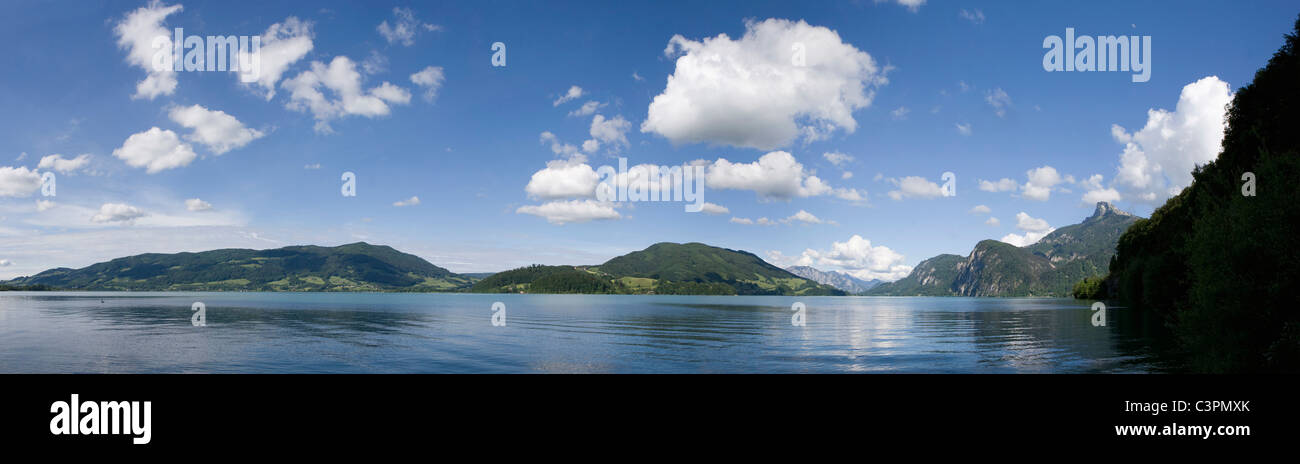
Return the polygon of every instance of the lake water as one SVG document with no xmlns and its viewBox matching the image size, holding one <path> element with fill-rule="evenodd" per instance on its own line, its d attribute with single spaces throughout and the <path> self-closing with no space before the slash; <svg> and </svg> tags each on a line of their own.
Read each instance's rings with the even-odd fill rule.
<svg viewBox="0 0 1300 464">
<path fill-rule="evenodd" d="M 0 373 L 174 373 L 178 372 L 249 373 L 839 373 L 862 372 L 939 373 L 1037 373 L 1150 372 L 1170 369 L 1120 308 L 1110 308 L 1107 326 L 1093 327 L 1089 302 L 1066 299 L 715 296 L 497 295 L 455 294 L 0 292 Z M 193 302 L 204 302 L 207 327 L 192 326 Z M 795 301 L 807 306 L 804 327 L 791 325 Z M 505 326 L 492 325 L 493 302 L 505 303 Z"/>
</svg>

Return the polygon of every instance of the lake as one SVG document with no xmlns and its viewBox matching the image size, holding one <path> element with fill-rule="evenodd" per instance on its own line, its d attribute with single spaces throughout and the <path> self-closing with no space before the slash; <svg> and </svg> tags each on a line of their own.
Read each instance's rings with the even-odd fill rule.
<svg viewBox="0 0 1300 464">
<path fill-rule="evenodd" d="M 1144 328 L 1124 317 L 1124 308 L 1109 308 L 1107 326 L 1093 327 L 1089 302 L 1069 299 L 1003 298 L 593 295 L 294 293 L 0 292 L 0 373 L 808 373 L 1116 373 L 1168 371 L 1173 367 L 1143 335 Z M 204 303 L 206 326 L 198 328 L 191 323 L 193 302 Z M 792 305 L 799 301 L 806 307 L 803 326 L 792 325 Z M 493 325 L 493 303 L 504 303 L 504 325 Z"/>
</svg>

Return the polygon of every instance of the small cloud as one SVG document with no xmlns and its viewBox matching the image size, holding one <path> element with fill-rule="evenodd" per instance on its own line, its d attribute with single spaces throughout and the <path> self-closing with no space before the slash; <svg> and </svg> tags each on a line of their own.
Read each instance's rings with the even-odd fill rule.
<svg viewBox="0 0 1300 464">
<path fill-rule="evenodd" d="M 987 92 L 985 99 L 988 104 L 994 108 L 995 114 L 999 117 L 1005 117 L 1006 109 L 1012 105 L 1011 99 L 1007 93 L 1001 88 L 997 88 Z"/>
<path fill-rule="evenodd" d="M 186 207 L 188 211 L 207 211 L 211 209 L 212 205 L 207 202 L 197 198 L 185 200 Z"/>
<path fill-rule="evenodd" d="M 982 24 L 985 20 L 985 16 L 981 9 L 976 9 L 970 10 L 962 9 L 958 12 L 960 17 L 969 21 L 974 24 Z"/>
<path fill-rule="evenodd" d="M 426 102 L 432 103 L 436 98 L 445 78 L 444 72 L 442 67 L 428 66 L 422 70 L 409 76 L 412 83 L 425 90 L 423 96 Z"/>
<path fill-rule="evenodd" d="M 370 75 L 378 74 L 388 70 L 388 59 L 376 50 L 371 50 L 370 54 L 367 58 L 363 60 L 361 66 L 364 73 Z"/>
<path fill-rule="evenodd" d="M 978 185 L 979 190 L 990 192 L 999 192 L 1012 191 L 1016 190 L 1019 186 L 1017 182 L 1009 178 L 1003 178 L 997 181 L 979 180 Z"/>
<path fill-rule="evenodd" d="M 101 207 L 98 213 L 91 217 L 91 221 L 97 223 L 120 222 L 129 224 L 136 219 L 146 216 L 148 214 L 138 208 L 124 203 L 105 203 Z"/>
<path fill-rule="evenodd" d="M 907 8 L 910 12 L 916 13 L 923 4 L 925 4 L 926 0 L 895 0 L 898 4 L 903 6 Z"/>
<path fill-rule="evenodd" d="M 712 215 L 718 215 L 727 214 L 730 212 L 728 208 L 713 203 L 705 202 L 702 206 L 702 212 Z"/>
<path fill-rule="evenodd" d="M 584 95 L 584 91 L 581 87 L 574 85 L 569 88 L 567 92 L 555 100 L 552 105 L 557 107 L 560 105 L 572 100 L 579 98 Z"/>
<path fill-rule="evenodd" d="M 321 164 L 317 163 L 311 163 L 313 164 L 308 164 L 304 165 L 304 169 L 307 170 L 317 170 L 321 169 Z"/>
<path fill-rule="evenodd" d="M 442 30 L 441 26 L 422 22 L 415 18 L 414 13 L 411 9 L 398 7 L 393 10 L 395 20 L 391 25 L 386 19 L 376 28 L 389 44 L 399 43 L 405 46 L 413 46 L 415 36 L 422 31 L 432 32 Z"/>
<path fill-rule="evenodd" d="M 835 221 L 824 220 L 804 210 L 797 211 L 797 213 L 782 220 L 783 223 L 789 224 L 795 222 L 800 222 L 808 224 L 823 224 L 838 225 Z"/>
<path fill-rule="evenodd" d="M 971 125 L 969 123 L 963 124 L 959 123 L 955 125 L 958 133 L 964 136 L 970 136 L 972 133 Z"/>
<path fill-rule="evenodd" d="M 527 214 L 545 218 L 548 223 L 559 225 L 570 223 L 581 223 L 596 220 L 613 220 L 620 219 L 621 215 L 616 211 L 613 204 L 606 202 L 600 202 L 589 199 L 576 199 L 574 200 L 562 200 L 546 202 L 540 205 L 529 205 L 518 208 L 515 213 L 522 214 Z"/>
<path fill-rule="evenodd" d="M 1008 234 L 1001 239 L 1001 241 L 1020 247 L 1028 246 L 1038 241 L 1055 230 L 1044 219 L 1031 217 L 1026 212 L 1019 212 L 1017 215 L 1017 228 L 1025 232 L 1024 234 Z"/>
<path fill-rule="evenodd" d="M 594 114 L 599 109 L 607 105 L 606 104 L 593 100 L 585 102 L 580 108 L 568 113 L 568 116 L 586 116 Z"/>
<path fill-rule="evenodd" d="M 921 198 L 925 199 L 936 198 L 943 196 L 943 190 L 938 184 L 918 176 L 908 176 L 898 180 L 894 181 L 898 188 L 887 193 L 890 198 L 894 200 L 901 200 L 905 198 Z"/>
<path fill-rule="evenodd" d="M 113 151 L 113 156 L 123 160 L 129 166 L 146 168 L 147 174 L 154 174 L 161 171 L 186 166 L 198 157 L 190 145 L 182 142 L 177 134 L 169 130 L 163 130 L 157 127 L 131 135 L 121 146 Z"/>
<path fill-rule="evenodd" d="M 991 212 L 991 209 L 987 206 L 982 204 L 974 207 L 969 211 L 972 214 L 987 214 Z"/>
<path fill-rule="evenodd" d="M 397 207 L 414 206 L 419 205 L 421 202 L 418 196 L 413 196 L 405 200 L 401 200 L 393 203 L 393 206 Z"/>
<path fill-rule="evenodd" d="M 38 169 L 51 169 L 60 173 L 72 173 L 85 167 L 90 162 L 91 154 L 83 154 L 71 159 L 65 159 L 59 154 L 53 154 L 43 157 L 38 164 Z"/>
<path fill-rule="evenodd" d="M 845 164 L 856 160 L 853 156 L 838 152 L 828 152 L 823 154 L 823 157 L 828 161 L 837 167 L 841 167 Z"/>
<path fill-rule="evenodd" d="M 868 202 L 867 192 L 864 190 L 849 188 L 837 188 L 832 191 L 832 195 L 838 198 L 860 206 L 865 206 Z"/>
</svg>

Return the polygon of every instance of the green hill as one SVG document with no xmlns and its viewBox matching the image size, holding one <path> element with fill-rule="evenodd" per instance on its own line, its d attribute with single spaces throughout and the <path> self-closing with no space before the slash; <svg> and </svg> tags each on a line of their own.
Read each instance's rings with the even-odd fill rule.
<svg viewBox="0 0 1300 464">
<path fill-rule="evenodd" d="M 957 266 L 966 259 L 960 255 L 942 254 L 920 262 L 908 276 L 893 282 L 888 282 L 877 286 L 867 291 L 867 295 L 920 296 L 943 296 L 952 295 L 950 288 L 958 273 Z"/>
<path fill-rule="evenodd" d="M 223 249 L 196 253 L 144 254 L 120 258 L 79 269 L 59 268 L 5 282 L 9 285 L 42 285 L 69 290 L 198 291 L 449 291 L 467 287 L 473 282 L 416 256 L 400 252 L 390 247 L 359 242 L 335 247 L 293 246 L 269 250 Z"/>
<path fill-rule="evenodd" d="M 736 294 L 759 295 L 767 294 L 790 295 L 836 295 L 844 292 L 798 276 L 771 264 L 748 252 L 715 247 L 699 243 L 658 243 L 643 250 L 611 259 L 595 269 L 599 272 L 623 278 L 653 279 L 661 283 L 673 283 L 684 284 L 688 287 L 713 284 L 714 288 L 726 293 L 726 287 L 730 287 Z M 701 290 L 697 288 L 683 288 L 682 291 Z"/>
<path fill-rule="evenodd" d="M 479 293 L 564 293 L 601 294 L 624 293 L 612 279 L 570 266 L 555 266 L 533 265 L 491 275 L 476 283 L 469 291 Z"/>
<path fill-rule="evenodd" d="M 471 291 L 487 293 L 508 292 L 550 293 L 712 294 L 772 295 L 843 295 L 842 291 L 795 275 L 768 263 L 748 252 L 720 248 L 697 243 L 659 243 L 641 251 L 614 258 L 598 266 L 583 267 L 565 266 L 531 266 L 504 272 L 485 278 L 473 287 Z"/>
<path fill-rule="evenodd" d="M 1020 247 L 994 240 L 985 240 L 978 243 L 967 257 L 948 254 L 938 256 L 919 263 L 910 275 L 898 281 L 880 285 L 866 293 L 870 295 L 925 296 L 1069 296 L 1077 282 L 1085 278 L 1102 275 L 1114 253 L 1119 238 L 1138 218 L 1103 202 L 1097 204 L 1094 214 L 1081 223 L 1059 228 L 1028 247 Z"/>
</svg>

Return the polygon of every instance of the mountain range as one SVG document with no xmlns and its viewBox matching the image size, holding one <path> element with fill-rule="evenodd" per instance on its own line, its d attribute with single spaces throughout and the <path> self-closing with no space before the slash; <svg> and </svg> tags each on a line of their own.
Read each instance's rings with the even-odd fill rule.
<svg viewBox="0 0 1300 464">
<path fill-rule="evenodd" d="M 4 284 L 19 286 L 41 285 L 66 290 L 198 291 L 447 291 L 472 285 L 474 279 L 453 273 L 416 256 L 398 251 L 390 247 L 360 242 L 333 247 L 292 246 L 269 250 L 223 249 L 194 253 L 159 254 L 153 253 L 120 258 L 79 269 L 55 268 L 32 276 L 13 279 Z"/>
<path fill-rule="evenodd" d="M 473 292 L 586 293 L 754 295 L 844 295 L 843 291 L 794 274 L 768 263 L 752 253 L 695 243 L 665 243 L 653 244 L 644 250 L 633 252 L 594 266 L 531 266 L 503 272 L 484 279 L 471 288 Z"/>
<path fill-rule="evenodd" d="M 36 289 L 163 291 L 332 291 L 665 294 L 778 295 L 841 295 L 846 294 L 952 296 L 1068 296 L 1077 281 L 1104 274 L 1121 234 L 1138 219 L 1102 201 L 1091 216 L 1079 224 L 1059 228 L 1032 245 L 1020 247 L 993 240 L 979 241 L 967 257 L 945 254 L 921 261 L 907 277 L 894 282 L 865 281 L 839 271 L 821 271 L 804 265 L 781 269 L 748 252 L 694 243 L 661 243 L 591 266 L 530 266 L 493 274 L 457 274 L 391 247 L 360 242 L 333 247 L 293 246 L 270 250 L 224 249 L 196 253 L 146 254 L 124 257 L 78 269 L 58 268 L 0 283 L 0 287 Z"/>
<path fill-rule="evenodd" d="M 784 295 L 841 295 L 845 292 L 796 275 L 772 265 L 747 252 L 694 243 L 660 243 L 595 266 L 533 266 L 492 274 L 455 274 L 414 255 L 400 252 L 390 247 L 359 242 L 335 247 L 293 246 L 270 250 L 224 249 L 196 253 L 146 254 L 124 257 L 78 269 L 58 268 L 0 283 L 0 288 L 31 289 L 160 291 L 358 291 L 425 292 L 466 291 L 485 293 L 618 293 Z"/>
<path fill-rule="evenodd" d="M 831 286 L 851 294 L 861 294 L 883 283 L 880 279 L 863 280 L 846 273 L 838 271 L 822 271 L 809 266 L 791 266 L 784 269 L 794 274 L 822 284 Z"/>
<path fill-rule="evenodd" d="M 1020 247 L 994 240 L 981 240 L 967 256 L 944 254 L 921 261 L 906 278 L 877 286 L 866 292 L 871 295 L 920 296 L 1069 296 L 1075 284 L 1084 278 L 1105 275 L 1121 235 L 1140 218 L 1120 210 L 1106 202 L 1099 202 L 1092 216 L 1080 223 L 1057 229 L 1031 245 Z"/>
</svg>

